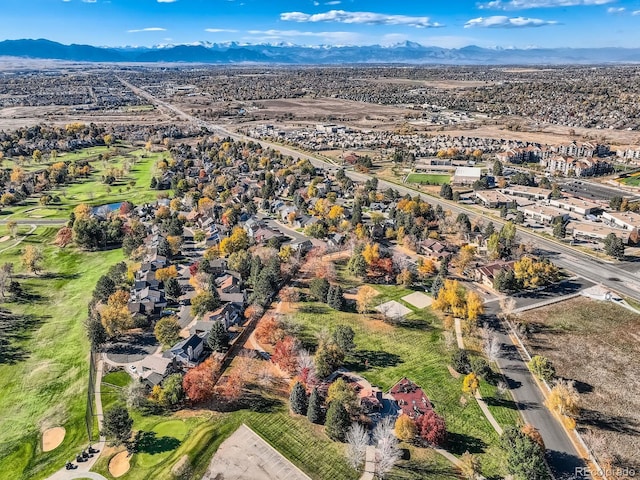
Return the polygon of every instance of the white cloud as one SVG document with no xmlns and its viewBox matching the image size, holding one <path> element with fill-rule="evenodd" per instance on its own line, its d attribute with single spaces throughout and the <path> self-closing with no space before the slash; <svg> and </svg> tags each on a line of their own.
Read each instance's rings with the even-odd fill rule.
<svg viewBox="0 0 640 480">
<path fill-rule="evenodd" d="M 632 12 L 632 15 L 635 16 L 639 16 L 640 14 L 640 10 L 636 10 Z"/>
<path fill-rule="evenodd" d="M 512 10 L 540 8 L 568 7 L 577 6 L 584 6 L 603 5 L 615 2 L 617 0 L 507 0 L 494 0 L 486 3 L 482 3 L 477 6 L 481 9 Z"/>
<path fill-rule="evenodd" d="M 436 22 L 432 22 L 429 17 L 422 17 L 402 15 L 390 15 L 371 12 L 352 12 L 341 10 L 332 10 L 324 13 L 310 14 L 299 12 L 289 12 L 281 13 L 280 19 L 284 21 L 305 22 L 333 22 L 349 24 L 390 25 L 404 25 L 418 28 L 441 27 L 442 25 Z"/>
<path fill-rule="evenodd" d="M 157 27 L 146 27 L 148 28 L 137 29 L 133 29 L 126 31 L 129 33 L 149 32 L 157 32 L 166 31 L 166 29 L 165 28 Z"/>
<path fill-rule="evenodd" d="M 488 17 L 480 17 L 470 20 L 465 23 L 464 28 L 482 27 L 485 28 L 516 28 L 539 27 L 549 25 L 554 25 L 558 23 L 557 21 L 548 21 L 534 18 L 516 17 L 511 18 L 506 16 L 492 16 Z"/>
<path fill-rule="evenodd" d="M 216 28 L 207 28 L 203 31 L 211 33 L 235 33 L 239 30 L 232 29 Z"/>
<path fill-rule="evenodd" d="M 335 44 L 354 44 L 361 43 L 362 40 L 361 35 L 355 32 L 339 31 L 326 31 L 316 32 L 295 30 L 284 30 L 271 29 L 267 30 L 250 30 L 246 32 L 250 35 L 255 36 L 262 40 L 269 41 L 280 40 L 286 38 L 299 38 L 303 37 L 320 39 L 320 41 Z"/>
<path fill-rule="evenodd" d="M 82 0 L 83 3 L 97 3 L 97 0 Z"/>
<path fill-rule="evenodd" d="M 324 3 L 324 5 L 331 6 L 342 4 L 340 0 L 331 0 L 333 1 L 328 1 Z"/>
<path fill-rule="evenodd" d="M 158 3 L 173 3 L 177 1 L 178 0 L 157 0 Z"/>
<path fill-rule="evenodd" d="M 625 12 L 627 8 L 623 7 L 610 7 L 607 9 L 607 13 L 612 14 L 621 14 Z"/>
</svg>

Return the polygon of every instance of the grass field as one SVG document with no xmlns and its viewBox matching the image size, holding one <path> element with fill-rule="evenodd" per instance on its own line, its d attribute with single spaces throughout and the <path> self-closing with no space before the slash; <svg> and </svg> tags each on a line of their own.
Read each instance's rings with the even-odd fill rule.
<svg viewBox="0 0 640 480">
<path fill-rule="evenodd" d="M 0 307 L 3 314 L 1 325 L 3 337 L 10 341 L 3 347 L 0 364 L 0 471 L 3 479 L 32 479 L 43 478 L 59 468 L 88 442 L 84 422 L 88 376 L 88 343 L 85 337 L 83 324 L 89 299 L 87 294 L 92 291 L 98 278 L 112 264 L 122 259 L 121 251 L 86 253 L 69 249 L 61 250 L 49 244 L 57 229 L 40 227 L 19 246 L 11 248 L 2 254 L 2 261 L 14 262 L 18 280 L 29 295 L 29 300 L 22 303 L 5 303 Z M 45 260 L 45 269 L 39 276 L 25 275 L 22 271 L 19 259 L 20 249 L 29 244 L 43 246 Z M 63 425 L 67 432 L 63 444 L 53 452 L 43 453 L 41 449 L 41 431 L 49 427 Z"/>
<path fill-rule="evenodd" d="M 633 186 L 637 187 L 640 186 L 640 174 L 635 174 L 628 177 L 619 179 L 618 181 L 624 185 Z"/>
<path fill-rule="evenodd" d="M 413 173 L 408 175 L 406 179 L 407 183 L 413 183 L 433 185 L 439 185 L 446 184 L 450 183 L 451 176 L 447 174 L 433 174 Z"/>
<path fill-rule="evenodd" d="M 170 158 L 168 152 L 150 152 L 140 149 L 135 150 L 131 147 L 121 146 L 117 149 L 121 153 L 114 156 L 105 161 L 99 161 L 98 154 L 107 152 L 106 147 L 94 147 L 58 156 L 58 161 L 66 160 L 87 160 L 91 163 L 92 172 L 87 179 L 80 178 L 74 183 L 58 187 L 48 192 L 59 197 L 60 202 L 50 204 L 46 206 L 41 206 L 36 198 L 29 198 L 22 204 L 3 209 L 1 220 L 7 220 L 13 218 L 67 218 L 71 210 L 80 203 L 85 203 L 96 206 L 100 205 L 120 202 L 127 200 L 135 204 L 139 204 L 155 200 L 160 192 L 150 189 L 150 183 L 155 171 L 155 165 L 158 160 Z M 101 177 L 107 169 L 121 167 L 126 160 L 132 164 L 128 175 L 111 185 L 106 185 L 101 182 Z M 49 164 L 43 163 L 35 167 L 44 168 Z M 4 167 L 10 167 L 12 162 L 8 161 Z M 24 166 L 28 171 L 32 166 Z M 113 147 L 111 151 L 115 153 Z"/>
<path fill-rule="evenodd" d="M 526 342 L 532 354 L 544 355 L 552 361 L 559 376 L 576 381 L 583 408 L 577 427 L 588 427 L 594 431 L 596 437 L 586 436 L 599 459 L 614 455 L 620 458 L 619 466 L 640 469 L 640 384 L 637 379 L 637 366 L 640 362 L 640 316 L 610 302 L 601 302 L 580 297 L 539 309 L 532 310 L 522 315 L 522 319 L 535 327 L 534 332 Z"/>
</svg>

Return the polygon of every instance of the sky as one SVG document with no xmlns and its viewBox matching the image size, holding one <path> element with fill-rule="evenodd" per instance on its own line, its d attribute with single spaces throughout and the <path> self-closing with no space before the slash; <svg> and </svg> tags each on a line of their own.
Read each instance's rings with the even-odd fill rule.
<svg viewBox="0 0 640 480">
<path fill-rule="evenodd" d="M 144 46 L 198 42 L 291 43 L 302 45 L 389 45 L 409 41 L 425 45 L 455 48 L 471 45 L 508 48 L 555 47 L 640 47 L 640 0 L 403 0 L 196 0 L 2 0 L 0 39 L 45 38 L 67 44 L 78 43 L 105 46 Z"/>
</svg>

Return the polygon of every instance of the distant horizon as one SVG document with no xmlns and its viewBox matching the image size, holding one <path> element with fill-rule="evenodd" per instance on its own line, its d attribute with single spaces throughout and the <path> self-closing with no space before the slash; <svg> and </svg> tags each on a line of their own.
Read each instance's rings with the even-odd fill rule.
<svg viewBox="0 0 640 480">
<path fill-rule="evenodd" d="M 392 45 L 406 41 L 447 49 L 457 49 L 473 45 L 485 48 L 520 49 L 537 48 L 640 48 L 640 39 L 637 34 L 640 24 L 640 0 L 457 0 L 453 2 L 428 1 L 391 3 L 383 0 L 178 0 L 3 0 L 3 40 L 46 38 L 66 45 L 75 44 L 115 48 L 125 46 L 149 47 L 166 44 L 188 44 L 201 41 L 215 43 L 233 42 L 255 44 L 288 42 L 302 46 L 349 46 Z"/>
</svg>

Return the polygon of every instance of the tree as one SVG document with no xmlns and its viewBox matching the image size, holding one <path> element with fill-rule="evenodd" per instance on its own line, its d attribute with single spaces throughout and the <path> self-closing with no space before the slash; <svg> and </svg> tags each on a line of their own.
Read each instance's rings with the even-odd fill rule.
<svg viewBox="0 0 640 480">
<path fill-rule="evenodd" d="M 372 303 L 374 299 L 377 295 L 377 291 L 373 288 L 367 285 L 364 285 L 359 288 L 357 292 L 356 299 L 356 306 L 358 313 L 362 314 L 366 314 L 370 311 L 372 307 Z"/>
<path fill-rule="evenodd" d="M 107 300 L 110 295 L 114 293 L 116 289 L 116 284 L 108 275 L 104 275 L 99 278 L 95 288 L 93 292 L 93 297 L 97 300 L 103 302 Z"/>
<path fill-rule="evenodd" d="M 529 369 L 539 378 L 548 382 L 550 382 L 555 376 L 555 369 L 549 359 L 543 356 L 535 355 L 528 363 Z"/>
<path fill-rule="evenodd" d="M 167 316 L 160 319 L 156 324 L 154 328 L 154 334 L 157 340 L 163 345 L 170 346 L 178 342 L 180 338 L 179 335 L 181 329 L 176 316 Z"/>
<path fill-rule="evenodd" d="M 410 268 L 405 268 L 397 275 L 396 280 L 397 284 L 401 285 L 407 288 L 411 287 L 415 281 L 415 274 Z"/>
<path fill-rule="evenodd" d="M 156 270 L 155 275 L 156 280 L 160 282 L 164 282 L 170 279 L 175 279 L 178 275 L 177 269 L 175 265 L 170 265 L 170 266 Z"/>
<path fill-rule="evenodd" d="M 386 417 L 378 422 L 373 432 L 374 443 L 376 444 L 375 458 L 376 464 L 376 473 L 379 478 L 384 478 L 393 468 L 401 456 L 401 452 L 398 446 L 398 441 L 394 434 L 394 427 L 392 418 Z"/>
<path fill-rule="evenodd" d="M 492 334 L 485 341 L 483 345 L 484 352 L 490 362 L 495 362 L 499 358 L 501 349 L 501 344 L 499 339 L 497 335 Z"/>
<path fill-rule="evenodd" d="M 610 256 L 620 260 L 624 259 L 625 253 L 625 247 L 623 241 L 613 233 L 609 233 L 605 239 L 604 242 L 605 253 Z"/>
<path fill-rule="evenodd" d="M 417 428 L 415 422 L 406 414 L 401 414 L 397 419 L 395 423 L 395 429 L 394 427 L 395 435 L 402 441 L 409 442 L 413 441 L 417 433 Z"/>
<path fill-rule="evenodd" d="M 329 289 L 330 285 L 326 279 L 322 278 L 313 278 L 309 283 L 309 290 L 312 297 L 321 302 L 326 302 Z"/>
<path fill-rule="evenodd" d="M 509 426 L 504 430 L 500 441 L 502 447 L 506 452 L 507 471 L 517 480 L 545 480 L 549 477 L 544 460 L 544 451 L 539 445 L 517 428 L 513 426 Z"/>
<path fill-rule="evenodd" d="M 298 340 L 291 336 L 287 336 L 275 344 L 274 351 L 271 357 L 271 361 L 276 364 L 285 372 L 290 375 L 292 375 L 296 372 L 298 365 L 297 355 L 300 348 L 300 345 Z"/>
<path fill-rule="evenodd" d="M 610 209 L 619 211 L 621 210 L 621 206 L 623 202 L 623 197 L 621 196 L 614 196 L 610 198 Z"/>
<path fill-rule="evenodd" d="M 452 200 L 453 198 L 453 191 L 450 185 L 446 183 L 441 186 L 440 192 L 440 196 L 445 199 L 448 200 Z"/>
<path fill-rule="evenodd" d="M 329 289 L 327 296 L 327 304 L 332 308 L 339 311 L 343 310 L 345 302 L 344 296 L 342 288 L 338 285 L 331 285 Z"/>
<path fill-rule="evenodd" d="M 475 373 L 471 372 L 471 373 L 467 374 L 463 380 L 462 391 L 465 393 L 475 394 L 479 387 L 479 379 Z"/>
<path fill-rule="evenodd" d="M 445 280 L 443 276 L 439 275 L 437 275 L 434 279 L 432 283 L 431 290 L 432 295 L 436 298 L 437 298 L 444 285 Z"/>
<path fill-rule="evenodd" d="M 333 382 L 330 386 L 327 393 L 327 402 L 332 403 L 337 402 L 341 404 L 350 412 L 355 413 L 358 409 L 359 403 L 358 396 L 354 388 L 341 377 Z"/>
<path fill-rule="evenodd" d="M 468 291 L 466 297 L 466 314 L 465 318 L 470 321 L 476 321 L 484 312 L 484 302 L 480 295 L 474 291 Z"/>
<path fill-rule="evenodd" d="M 118 446 L 127 441 L 131 436 L 131 430 L 133 425 L 133 421 L 126 407 L 122 405 L 117 405 L 105 412 L 103 422 L 103 429 L 102 434 L 109 438 L 111 437 L 113 445 Z"/>
<path fill-rule="evenodd" d="M 466 317 L 467 313 L 466 296 L 466 290 L 455 280 L 444 279 L 444 286 L 440 289 L 436 298 L 432 305 L 433 308 L 444 312 L 451 313 L 455 316 L 461 318 Z"/>
<path fill-rule="evenodd" d="M 346 325 L 338 325 L 334 331 L 332 335 L 333 342 L 343 351 L 345 355 L 349 355 L 353 353 L 356 346 L 354 341 L 355 333 L 351 327 Z"/>
<path fill-rule="evenodd" d="M 469 265 L 471 264 L 475 257 L 476 251 L 475 247 L 471 245 L 464 245 L 460 250 L 458 254 L 456 263 L 461 272 L 464 272 Z"/>
<path fill-rule="evenodd" d="M 316 424 L 323 424 L 322 400 L 320 396 L 316 387 L 314 387 L 309 398 L 307 413 L 307 417 L 310 422 Z"/>
<path fill-rule="evenodd" d="M 367 243 L 362 253 L 363 257 L 368 265 L 372 265 L 380 259 L 379 244 L 377 243 Z"/>
<path fill-rule="evenodd" d="M 347 449 L 347 459 L 352 468 L 356 470 L 360 469 L 365 462 L 367 445 L 369 445 L 369 433 L 365 427 L 358 423 L 353 423 L 349 428 L 346 435 Z"/>
<path fill-rule="evenodd" d="M 7 229 L 11 236 L 11 237 L 15 238 L 17 234 L 18 230 L 18 226 L 17 222 L 13 220 L 9 220 L 6 224 Z"/>
<path fill-rule="evenodd" d="M 560 219 L 554 223 L 553 230 L 553 235 L 555 238 L 562 239 L 566 237 L 566 223 L 561 219 Z"/>
<path fill-rule="evenodd" d="M 127 307 L 129 297 L 129 293 L 125 290 L 117 290 L 111 294 L 107 300 L 106 305 L 102 305 L 99 311 L 101 321 L 106 331 L 109 336 L 115 336 L 127 329 L 131 327 L 132 316 Z"/>
<path fill-rule="evenodd" d="M 503 166 L 501 161 L 500 160 L 496 160 L 493 165 L 493 175 L 496 176 L 502 176 L 503 174 Z"/>
<path fill-rule="evenodd" d="M 104 327 L 99 319 L 89 317 L 86 322 L 85 325 L 87 332 L 87 336 L 90 342 L 93 351 L 99 351 L 101 346 L 108 340 L 108 336 Z"/>
<path fill-rule="evenodd" d="M 365 276 L 367 272 L 367 263 L 362 253 L 355 253 L 350 259 L 347 265 L 347 269 L 354 275 L 361 278 Z"/>
<path fill-rule="evenodd" d="M 552 389 L 545 403 L 548 408 L 566 417 L 576 417 L 580 410 L 580 401 L 578 393 L 573 382 L 563 380 L 559 380 Z"/>
<path fill-rule="evenodd" d="M 328 409 L 325 427 L 327 435 L 333 440 L 343 442 L 345 441 L 347 432 L 350 426 L 350 418 L 344 406 L 339 402 L 335 401 L 330 403 L 329 409 Z"/>
<path fill-rule="evenodd" d="M 23 265 L 29 272 L 37 274 L 41 271 L 43 258 L 43 254 L 41 249 L 32 245 L 27 245 L 22 252 L 21 260 Z"/>
<path fill-rule="evenodd" d="M 64 226 L 57 232 L 56 237 L 53 243 L 61 248 L 63 248 L 73 241 L 73 232 L 71 228 Z"/>
<path fill-rule="evenodd" d="M 452 355 L 451 360 L 451 365 L 454 370 L 459 373 L 463 374 L 467 374 L 471 371 L 471 367 L 469 358 L 466 350 L 461 349 L 457 349 Z"/>
<path fill-rule="evenodd" d="M 166 407 L 172 407 L 178 405 L 184 399 L 184 391 L 182 385 L 182 375 L 178 373 L 167 376 L 162 385 L 162 389 L 158 399 L 159 403 Z"/>
<path fill-rule="evenodd" d="M 439 446 L 444 444 L 447 436 L 446 424 L 443 418 L 438 415 L 433 410 L 429 410 L 417 419 L 416 422 L 418 433 L 423 440 L 429 444 Z"/>
<path fill-rule="evenodd" d="M 289 399 L 290 401 L 290 408 L 295 414 L 302 415 L 306 414 L 308 407 L 308 400 L 305 388 L 300 381 L 296 382 L 291 391 Z"/>
<path fill-rule="evenodd" d="M 220 321 L 216 321 L 213 325 L 207 340 L 207 344 L 212 351 L 217 352 L 223 352 L 228 348 L 229 344 L 229 336 L 224 324 Z"/>
<path fill-rule="evenodd" d="M 201 291 L 194 296 L 191 300 L 191 309 L 192 315 L 197 316 L 201 316 L 205 314 L 210 311 L 212 311 L 219 307 L 221 301 L 209 291 Z"/>
<path fill-rule="evenodd" d="M 338 368 L 344 364 L 344 351 L 339 346 L 331 342 L 329 343 L 321 343 L 316 352 L 314 359 L 317 374 L 321 377 L 326 377 Z"/>
<path fill-rule="evenodd" d="M 481 471 L 481 465 L 479 457 L 470 453 L 467 450 L 460 458 L 459 468 L 462 474 L 466 479 L 471 480 L 475 480 Z"/>
<path fill-rule="evenodd" d="M 176 278 L 169 278 L 165 283 L 165 293 L 167 297 L 175 301 L 183 294 L 182 288 Z"/>
<path fill-rule="evenodd" d="M 203 402 L 209 400 L 213 397 L 215 385 L 214 376 L 219 372 L 220 364 L 211 357 L 201 364 L 187 372 L 183 379 L 183 390 L 192 402 L 197 403 Z"/>
<path fill-rule="evenodd" d="M 525 424 L 521 429 L 522 433 L 527 436 L 536 443 L 545 451 L 545 446 L 544 441 L 541 435 L 537 429 L 533 425 L 529 424 Z"/>
</svg>

